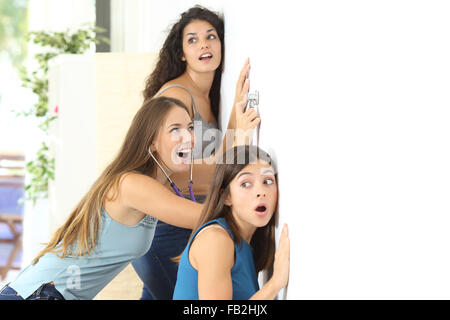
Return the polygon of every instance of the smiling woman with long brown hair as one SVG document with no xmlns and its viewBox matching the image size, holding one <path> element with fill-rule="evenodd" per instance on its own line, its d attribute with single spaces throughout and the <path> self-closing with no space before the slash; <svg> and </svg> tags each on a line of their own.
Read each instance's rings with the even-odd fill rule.
<svg viewBox="0 0 450 320">
<path fill-rule="evenodd" d="M 99 177 L 71 213 L 65 222 L 54 234 L 50 241 L 29 266 L 22 270 L 18 277 L 0 291 L 0 299 L 17 300 L 30 299 L 91 299 L 122 270 L 134 259 L 146 253 L 152 242 L 157 221 L 161 220 L 171 224 L 185 228 L 191 228 L 197 223 L 203 205 L 185 199 L 176 195 L 171 188 L 166 177 L 174 173 L 188 171 L 192 164 L 190 155 L 193 147 L 193 125 L 186 106 L 179 100 L 167 97 L 160 97 L 150 100 L 146 100 L 135 116 L 119 151 L 115 158 Z M 215 165 L 196 164 L 194 181 L 210 181 Z M 246 122 L 244 113 L 239 112 L 243 121 Z M 238 109 L 243 111 L 244 100 Z M 248 122 L 250 129 L 254 126 Z"/>
</svg>

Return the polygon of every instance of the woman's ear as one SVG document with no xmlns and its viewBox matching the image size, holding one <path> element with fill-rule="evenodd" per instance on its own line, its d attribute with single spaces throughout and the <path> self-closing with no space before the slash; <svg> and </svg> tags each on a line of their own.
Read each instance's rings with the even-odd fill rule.
<svg viewBox="0 0 450 320">
<path fill-rule="evenodd" d="M 230 207 L 232 206 L 231 197 L 230 193 L 229 192 L 224 201 L 224 203 L 225 205 Z"/>
<path fill-rule="evenodd" d="M 157 149 L 154 143 L 153 142 L 150 146 L 149 151 L 151 151 L 151 153 L 155 153 Z"/>
<path fill-rule="evenodd" d="M 181 61 L 185 62 L 186 60 L 185 56 L 184 55 L 181 57 Z"/>
</svg>

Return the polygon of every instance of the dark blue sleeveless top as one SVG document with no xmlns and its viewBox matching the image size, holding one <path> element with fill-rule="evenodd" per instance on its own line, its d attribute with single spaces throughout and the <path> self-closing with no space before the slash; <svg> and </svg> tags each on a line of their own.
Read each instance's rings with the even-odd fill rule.
<svg viewBox="0 0 450 320">
<path fill-rule="evenodd" d="M 259 290 L 259 286 L 253 256 L 253 251 L 250 245 L 242 239 L 239 244 L 234 244 L 235 254 L 235 262 L 231 270 L 231 274 L 233 291 L 233 300 L 247 300 Z M 179 265 L 176 284 L 173 299 L 176 300 L 198 300 L 198 271 L 189 263 L 189 250 L 193 240 L 200 230 L 209 225 L 216 223 L 223 227 L 230 235 L 233 238 L 232 232 L 224 218 L 220 218 L 208 222 L 204 224 L 197 230 L 185 249 L 182 254 Z"/>
</svg>

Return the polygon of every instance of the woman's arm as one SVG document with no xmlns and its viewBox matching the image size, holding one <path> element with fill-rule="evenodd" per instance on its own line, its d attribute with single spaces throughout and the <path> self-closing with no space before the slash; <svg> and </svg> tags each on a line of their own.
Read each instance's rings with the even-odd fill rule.
<svg viewBox="0 0 450 320">
<path fill-rule="evenodd" d="M 232 288 L 231 269 L 234 264 L 234 244 L 227 231 L 220 227 L 206 229 L 194 239 L 190 248 L 189 257 L 191 264 L 198 272 L 198 293 L 199 299 L 205 300 L 209 299 L 220 300 L 228 300 L 232 299 L 233 292 Z"/>
<path fill-rule="evenodd" d="M 191 264 L 198 272 L 198 289 L 199 299 L 212 299 L 221 300 L 232 299 L 232 288 L 231 269 L 234 264 L 234 245 L 232 240 L 226 231 L 221 228 L 210 228 L 197 236 L 193 242 L 189 253 L 189 257 Z M 249 300 L 267 300 L 274 299 L 280 290 L 287 285 L 289 276 L 289 241 L 287 225 L 284 225 L 280 239 L 278 248 L 275 255 L 274 270 L 272 278 L 258 291 Z"/>
<path fill-rule="evenodd" d="M 180 227 L 190 229 L 194 228 L 200 216 L 203 205 L 180 197 L 171 192 L 155 179 L 141 174 L 133 173 L 128 173 L 120 180 L 119 187 L 121 200 L 125 206 L 129 207 L 150 215 L 166 223 Z"/>
</svg>

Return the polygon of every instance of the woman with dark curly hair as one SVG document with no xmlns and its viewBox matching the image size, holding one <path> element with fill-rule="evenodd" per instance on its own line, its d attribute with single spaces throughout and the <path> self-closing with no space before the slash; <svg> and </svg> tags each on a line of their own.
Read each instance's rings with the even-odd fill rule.
<svg viewBox="0 0 450 320">
<path fill-rule="evenodd" d="M 222 143 L 222 134 L 219 130 L 218 125 L 220 98 L 220 91 L 224 52 L 224 25 L 222 17 L 218 14 L 200 6 L 196 6 L 181 14 L 180 20 L 173 25 L 162 47 L 156 67 L 147 79 L 145 89 L 143 93 L 145 99 L 151 99 L 158 96 L 166 96 L 181 100 L 187 107 L 194 124 L 194 134 L 195 144 L 192 157 L 198 161 L 226 149 L 226 142 L 233 137 L 233 129 L 243 129 L 239 125 L 243 121 L 238 121 L 235 108 L 236 102 L 245 100 L 249 89 L 249 81 L 247 77 L 250 67 L 248 59 L 241 71 L 236 86 L 236 95 L 225 136 Z M 131 263 L 144 284 L 141 299 L 172 299 L 174 289 L 176 281 L 178 265 L 172 259 L 180 254 L 184 250 L 192 230 L 177 227 L 158 221 L 152 246 L 147 254 Z M 204 202 L 211 180 L 204 183 L 195 183 L 193 192 L 197 202 Z M 172 174 L 171 178 L 177 186 L 185 187 L 183 195 L 187 194 L 187 183 L 189 179 L 189 172 Z M 255 111 L 250 108 L 243 115 L 248 123 L 259 123 L 260 119 Z"/>
</svg>

